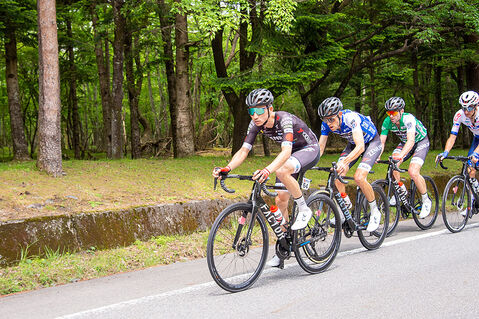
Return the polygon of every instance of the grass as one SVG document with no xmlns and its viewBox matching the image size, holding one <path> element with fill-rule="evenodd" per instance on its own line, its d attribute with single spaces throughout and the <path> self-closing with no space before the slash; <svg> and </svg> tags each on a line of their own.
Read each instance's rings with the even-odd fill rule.
<svg viewBox="0 0 479 319">
<path fill-rule="evenodd" d="M 177 159 L 144 159 L 134 160 L 126 159 L 114 161 L 107 160 L 87 161 L 70 160 L 62 162 L 66 176 L 59 178 L 52 178 L 37 170 L 34 161 L 17 163 L 11 162 L 0 164 L 0 221 L 42 216 L 118 209 L 167 203 L 220 198 L 236 198 L 246 195 L 250 189 L 250 183 L 233 180 L 228 181 L 228 185 L 237 190 L 236 194 L 228 194 L 222 191 L 213 191 L 211 172 L 214 166 L 225 166 L 228 162 L 231 156 L 194 156 L 189 158 Z M 274 157 L 249 157 L 242 166 L 233 172 L 241 174 L 249 174 L 268 165 Z M 434 168 L 434 158 L 439 151 L 431 151 L 422 172 L 431 175 L 443 172 Z M 313 179 L 312 187 L 323 183 L 328 175 L 324 172 L 307 172 L 307 177 Z M 338 154 L 325 154 L 318 164 L 322 166 L 329 166 L 332 161 L 337 161 Z M 386 165 L 377 165 L 373 167 L 376 172 L 370 179 L 385 178 Z M 458 162 L 449 161 L 450 172 L 460 167 Z M 451 153 L 462 154 L 466 151 L 458 150 Z"/>
<path fill-rule="evenodd" d="M 211 174 L 213 167 L 226 165 L 231 156 L 195 156 L 187 159 L 151 159 L 110 161 L 106 160 L 92 161 L 65 161 L 64 166 L 67 176 L 60 178 L 52 178 L 36 170 L 34 162 L 10 163 L 0 164 L 0 211 L 1 220 L 67 212 L 71 213 L 95 210 L 121 208 L 171 202 L 230 197 L 242 197 L 250 192 L 251 183 L 232 180 L 227 183 L 238 191 L 233 196 L 220 190 L 212 191 L 213 180 Z M 8 294 L 105 276 L 121 272 L 137 270 L 155 265 L 164 265 L 179 261 L 205 257 L 208 232 L 200 232 L 182 236 L 162 236 L 153 238 L 146 242 L 137 241 L 132 246 L 102 251 L 92 247 L 82 252 L 68 252 L 48 249 L 45 258 L 29 257 L 29 247 L 25 247 L 19 264 L 15 266 L 0 268 L 0 295 Z M 251 157 L 234 173 L 251 174 L 254 170 L 264 167 L 272 161 L 273 157 Z M 443 170 L 434 166 L 434 158 L 440 151 L 430 151 L 422 172 L 429 175 L 442 174 Z M 310 171 L 306 176 L 312 180 L 312 187 L 323 185 L 327 177 L 326 172 Z M 371 180 L 384 178 L 386 171 L 386 165 L 376 165 Z M 338 158 L 338 154 L 327 154 L 319 161 L 318 166 L 328 166 Z M 458 162 L 448 160 L 449 174 L 457 172 L 461 166 Z M 25 208 L 29 205 L 46 202 L 45 208 L 39 210 Z M 465 150 L 453 150 L 450 155 L 465 154 Z"/>
</svg>

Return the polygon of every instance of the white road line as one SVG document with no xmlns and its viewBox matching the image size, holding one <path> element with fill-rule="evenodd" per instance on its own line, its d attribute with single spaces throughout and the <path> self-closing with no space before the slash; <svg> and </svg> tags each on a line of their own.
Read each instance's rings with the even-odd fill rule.
<svg viewBox="0 0 479 319">
<path fill-rule="evenodd" d="M 126 301 L 97 308 L 79 312 L 59 317 L 57 319 L 80 318 L 84 316 L 89 316 L 93 315 L 97 316 L 103 313 L 107 313 L 111 310 L 117 310 L 126 307 L 166 298 L 167 297 L 185 294 L 214 286 L 216 282 L 212 281 L 192 286 L 170 291 L 151 296 L 147 296 Z M 386 247 L 398 245 L 404 243 L 427 238 L 436 236 L 450 232 L 446 229 L 443 230 L 437 231 L 400 239 L 383 243 L 381 247 Z M 367 250 L 364 247 L 338 253 L 337 257 L 347 256 L 359 253 Z M 471 228 L 479 227 L 479 222 L 465 226 L 466 229 Z M 276 268 L 270 268 L 263 271 L 264 274 L 279 270 Z M 284 268 L 298 267 L 297 263 L 286 264 Z"/>
</svg>

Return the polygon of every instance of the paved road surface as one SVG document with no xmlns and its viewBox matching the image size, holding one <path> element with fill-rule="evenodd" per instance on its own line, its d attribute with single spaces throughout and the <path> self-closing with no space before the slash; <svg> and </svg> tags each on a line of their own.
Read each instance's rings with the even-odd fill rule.
<svg viewBox="0 0 479 319">
<path fill-rule="evenodd" d="M 444 226 L 440 215 L 434 228 L 427 231 L 420 231 L 413 221 L 401 222 L 395 234 L 387 239 L 381 248 L 375 251 L 364 251 L 357 238 L 343 239 L 340 253 L 328 271 L 317 275 L 306 274 L 292 258 L 283 270 L 266 269 L 258 280 L 249 290 L 234 294 L 225 292 L 212 281 L 204 259 L 151 268 L 145 270 L 49 288 L 0 298 L 0 318 L 141 318 L 210 318 L 285 317 L 311 315 L 331 318 L 364 317 L 377 318 L 479 318 L 479 304 L 477 300 L 479 293 L 479 217 L 475 216 L 461 233 L 451 234 Z"/>
</svg>

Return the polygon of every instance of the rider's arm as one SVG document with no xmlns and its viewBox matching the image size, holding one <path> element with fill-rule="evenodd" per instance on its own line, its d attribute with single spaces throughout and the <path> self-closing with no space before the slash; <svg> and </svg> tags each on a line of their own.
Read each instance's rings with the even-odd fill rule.
<svg viewBox="0 0 479 319">
<path fill-rule="evenodd" d="M 240 166 L 242 163 L 247 157 L 250 150 L 247 148 L 243 146 L 235 153 L 228 165 L 230 168 L 232 170 Z"/>
<path fill-rule="evenodd" d="M 266 168 L 271 173 L 275 172 L 276 170 L 282 166 L 288 160 L 291 155 L 292 151 L 292 147 L 288 145 L 284 145 L 280 148 L 282 149 L 280 153 L 278 155 L 273 161 L 273 162 L 269 164 Z"/>
<path fill-rule="evenodd" d="M 402 150 L 398 155 L 398 157 L 402 159 L 411 151 L 414 146 L 415 142 L 415 132 L 408 132 L 407 135 L 407 140 Z"/>
<path fill-rule="evenodd" d="M 450 135 L 447 141 L 445 146 L 444 151 L 449 152 L 452 148 L 455 142 L 457 136 L 453 134 L 450 134 Z"/>
<path fill-rule="evenodd" d="M 387 135 L 380 135 L 380 139 L 382 148 L 380 155 L 378 156 L 378 160 L 380 159 L 383 152 L 384 152 L 386 140 L 387 140 Z"/>
<path fill-rule="evenodd" d="M 353 130 L 352 133 L 353 140 L 355 144 L 355 148 L 343 159 L 344 163 L 349 165 L 349 163 L 350 163 L 357 158 L 364 152 L 365 148 L 363 133 L 361 129 L 357 130 Z"/>
<path fill-rule="evenodd" d="M 329 135 L 321 135 L 319 141 L 320 153 L 320 157 L 324 154 L 326 145 L 327 144 L 328 136 Z"/>
</svg>

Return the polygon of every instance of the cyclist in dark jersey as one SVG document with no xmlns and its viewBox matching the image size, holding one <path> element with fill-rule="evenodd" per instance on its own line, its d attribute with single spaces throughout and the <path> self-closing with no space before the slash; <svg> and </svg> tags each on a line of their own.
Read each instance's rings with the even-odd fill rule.
<svg viewBox="0 0 479 319">
<path fill-rule="evenodd" d="M 247 96 L 246 103 L 251 120 L 243 146 L 235 154 L 226 167 L 213 169 L 213 176 L 221 178 L 221 175 L 226 175 L 232 170 L 238 167 L 246 159 L 258 133 L 261 133 L 278 143 L 281 143 L 281 151 L 275 159 L 266 167 L 254 173 L 253 178 L 261 182 L 265 181 L 271 173 L 276 172 L 277 184 L 282 183 L 288 191 L 279 191 L 275 200 L 286 221 L 288 221 L 288 201 L 291 193 L 298 207 L 298 214 L 290 229 L 296 230 L 304 228 L 312 216 L 312 212 L 306 204 L 299 185 L 296 179 L 299 172 L 304 171 L 314 166 L 319 159 L 319 147 L 317 138 L 310 128 L 299 118 L 287 112 L 273 110 L 273 104 L 274 97 L 270 91 L 265 89 L 255 89 Z M 268 265 L 276 266 L 274 258 Z M 278 261 L 279 266 L 279 258 L 275 256 Z"/>
<path fill-rule="evenodd" d="M 356 112 L 348 110 L 343 110 L 343 105 L 339 98 L 335 97 L 329 97 L 322 102 L 318 108 L 318 114 L 322 120 L 321 134 L 319 142 L 322 155 L 325 149 L 329 134 L 334 133 L 339 135 L 347 140 L 348 144 L 341 154 L 337 166 L 338 173 L 343 176 L 346 175 L 350 168 L 362 157 L 361 161 L 354 175 L 354 179 L 356 183 L 361 189 L 369 203 L 371 211 L 371 215 L 367 229 L 368 233 L 378 229 L 380 222 L 381 214 L 378 208 L 372 187 L 367 180 L 367 176 L 379 155 L 382 149 L 379 137 L 376 129 L 370 118 Z M 335 185 L 339 192 L 345 193 L 345 186 L 337 180 Z M 344 217 L 341 213 L 341 223 L 344 222 Z M 337 222 L 331 219 L 331 222 Z"/>
</svg>

